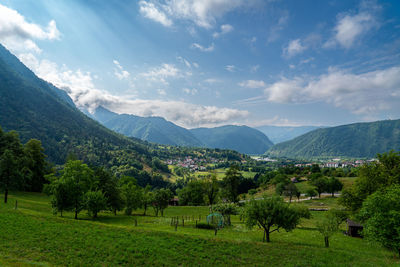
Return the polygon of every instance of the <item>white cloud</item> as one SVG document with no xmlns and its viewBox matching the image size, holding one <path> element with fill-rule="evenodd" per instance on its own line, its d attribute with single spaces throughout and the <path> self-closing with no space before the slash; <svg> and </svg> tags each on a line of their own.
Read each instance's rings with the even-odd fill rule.
<svg viewBox="0 0 400 267">
<path fill-rule="evenodd" d="M 289 58 L 298 54 L 302 53 L 307 47 L 303 45 L 302 44 L 300 39 L 296 39 L 291 41 L 290 41 L 287 47 L 285 47 L 283 51 L 283 55 Z"/>
<path fill-rule="evenodd" d="M 213 84 L 221 82 L 221 80 L 214 78 L 209 78 L 203 81 L 210 84 Z"/>
<path fill-rule="evenodd" d="M 197 43 L 193 43 L 191 46 L 192 49 L 197 49 L 203 52 L 210 52 L 214 51 L 214 43 L 212 43 L 209 47 L 205 47 Z"/>
<path fill-rule="evenodd" d="M 253 73 L 258 71 L 260 67 L 260 65 L 253 65 L 255 66 L 251 66 L 250 71 L 251 72 Z"/>
<path fill-rule="evenodd" d="M 162 24 L 164 26 L 169 27 L 173 25 L 173 21 L 169 19 L 166 14 L 162 11 L 153 3 L 148 1 L 143 1 L 143 0 L 139 2 L 139 10 L 141 14 L 145 17 L 155 21 Z"/>
<path fill-rule="evenodd" d="M 107 92 L 97 89 L 94 83 L 92 73 L 79 70 L 72 71 L 65 66 L 59 66 L 55 63 L 47 60 L 39 60 L 32 54 L 24 54 L 20 59 L 40 77 L 65 90 L 70 96 L 78 107 L 82 108 L 86 108 L 91 112 L 100 105 L 118 113 L 124 113 L 142 116 L 161 116 L 184 127 L 198 127 L 202 126 L 207 127 L 215 126 L 239 121 L 248 117 L 249 111 L 227 108 L 221 108 L 213 106 L 205 106 L 192 104 L 182 101 L 147 100 L 143 99 L 132 99 L 131 96 L 114 96 Z M 161 70 L 152 72 L 161 75 L 175 75 L 176 71 Z M 159 89 L 158 93 L 164 95 L 165 91 Z M 195 92 L 196 88 L 190 91 Z"/>
<path fill-rule="evenodd" d="M 183 92 L 190 95 L 196 95 L 198 92 L 198 90 L 194 88 L 190 89 L 189 88 L 185 88 L 184 87 Z"/>
<path fill-rule="evenodd" d="M 213 37 L 216 38 L 220 37 L 220 36 L 228 33 L 233 31 L 234 30 L 233 26 L 232 26 L 229 24 L 223 24 L 225 25 L 221 25 L 220 29 L 222 30 L 219 32 L 215 32 L 213 33 Z"/>
<path fill-rule="evenodd" d="M 337 16 L 337 22 L 334 28 L 334 34 L 324 45 L 325 48 L 335 47 L 337 44 L 347 49 L 351 48 L 363 35 L 373 28 L 379 26 L 375 16 L 376 11 L 381 8 L 370 1 L 363 1 L 357 14 L 342 13 Z"/>
<path fill-rule="evenodd" d="M 308 103 L 316 101 L 326 102 L 335 106 L 345 108 L 355 114 L 370 114 L 378 111 L 390 109 L 398 105 L 400 88 L 400 66 L 358 74 L 350 73 L 342 70 L 332 69 L 326 74 L 311 78 L 296 77 L 292 79 L 283 78 L 279 81 L 267 87 L 265 91 L 268 101 L 280 103 Z"/>
<path fill-rule="evenodd" d="M 229 65 L 225 66 L 225 69 L 230 72 L 235 72 L 236 71 L 236 67 L 233 65 Z"/>
<path fill-rule="evenodd" d="M 256 88 L 261 88 L 266 87 L 266 85 L 264 81 L 260 80 L 246 80 L 248 81 L 244 81 L 240 83 L 239 82 L 239 86 L 249 88 L 255 89 Z"/>
<path fill-rule="evenodd" d="M 114 70 L 114 75 L 120 80 L 128 79 L 130 75 L 130 73 L 123 68 L 119 62 L 120 61 L 114 60 L 113 61 L 113 62 L 116 67 Z"/>
<path fill-rule="evenodd" d="M 182 77 L 182 72 L 172 64 L 167 64 L 165 63 L 161 65 L 161 66 L 153 68 L 146 72 L 142 73 L 139 74 L 139 76 L 145 77 L 147 80 L 156 82 L 160 82 L 166 84 L 168 84 L 167 80 L 165 79 L 170 78 L 175 78 Z"/>
<path fill-rule="evenodd" d="M 20 14 L 16 11 L 0 4 L 0 42 L 11 51 L 15 53 L 25 53 L 29 51 L 31 52 L 40 53 L 41 49 L 36 44 L 33 40 L 58 40 L 60 37 L 60 33 L 56 27 L 56 23 L 53 19 L 48 23 L 47 27 L 43 27 L 34 23 L 29 22 Z"/>
<path fill-rule="evenodd" d="M 289 19 L 289 12 L 286 10 L 284 10 L 278 20 L 277 24 L 271 27 L 269 33 L 268 40 L 267 38 L 267 43 L 271 43 L 279 39 L 281 32 L 286 26 Z"/>
<path fill-rule="evenodd" d="M 141 0 L 139 3 L 141 14 L 146 17 L 162 24 L 165 26 L 171 26 L 173 22 L 172 20 L 185 20 L 190 21 L 200 27 L 207 28 L 212 28 L 215 24 L 217 18 L 221 17 L 225 14 L 243 6 L 250 6 L 257 2 L 256 0 Z"/>
<path fill-rule="evenodd" d="M 158 89 L 157 91 L 159 95 L 163 96 L 167 95 L 166 91 L 163 89 Z"/>
</svg>

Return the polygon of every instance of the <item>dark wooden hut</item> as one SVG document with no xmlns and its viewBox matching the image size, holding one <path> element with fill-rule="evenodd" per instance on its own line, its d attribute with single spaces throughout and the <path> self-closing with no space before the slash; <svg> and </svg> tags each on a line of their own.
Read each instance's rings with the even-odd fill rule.
<svg viewBox="0 0 400 267">
<path fill-rule="evenodd" d="M 349 219 L 346 220 L 347 226 L 347 230 L 346 234 L 353 237 L 362 237 L 361 232 L 363 230 L 363 226 L 360 224 Z"/>
</svg>

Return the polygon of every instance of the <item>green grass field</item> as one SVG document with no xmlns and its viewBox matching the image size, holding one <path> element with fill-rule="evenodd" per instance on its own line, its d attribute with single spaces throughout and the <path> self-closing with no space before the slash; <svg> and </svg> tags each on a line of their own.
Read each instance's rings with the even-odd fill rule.
<svg viewBox="0 0 400 267">
<path fill-rule="evenodd" d="M 151 209 L 148 216 L 138 216 L 144 211 L 137 211 L 135 216 L 126 216 L 121 213 L 116 216 L 109 213 L 101 213 L 97 220 L 91 220 L 84 211 L 80 215 L 80 219 L 76 221 L 71 213 L 66 213 L 62 218 L 53 214 L 49 203 L 50 199 L 46 195 L 29 193 L 13 193 L 8 204 L 0 203 L 0 266 L 56 266 L 61 265 L 84 266 L 145 265 L 163 266 L 196 266 L 200 265 L 213 266 L 392 266 L 398 266 L 400 262 L 394 253 L 362 239 L 349 237 L 338 233 L 331 238 L 331 248 L 323 248 L 323 238 L 315 229 L 315 224 L 324 212 L 312 212 L 313 218 L 302 222 L 298 229 L 291 232 L 280 231 L 271 234 L 271 243 L 262 243 L 262 230 L 255 228 L 251 230 L 247 229 L 237 216 L 233 216 L 233 226 L 220 230 L 215 238 L 213 230 L 196 229 L 194 219 L 203 221 L 208 213 L 208 207 L 170 207 L 165 210 L 165 217 L 154 217 Z M 304 201 L 307 206 L 336 206 L 336 198 L 327 198 L 320 200 Z M 176 231 L 170 224 L 172 216 L 185 217 L 185 227 L 180 225 Z M 14 210 L 15 200 L 18 200 L 18 209 Z M 138 225 L 134 225 L 134 217 L 137 217 Z"/>
</svg>

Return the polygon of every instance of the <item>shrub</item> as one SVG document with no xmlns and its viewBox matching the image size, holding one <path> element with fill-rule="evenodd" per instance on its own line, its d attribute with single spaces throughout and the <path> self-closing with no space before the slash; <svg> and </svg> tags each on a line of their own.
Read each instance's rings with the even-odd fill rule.
<svg viewBox="0 0 400 267">
<path fill-rule="evenodd" d="M 214 230 L 215 228 L 213 225 L 205 223 L 197 223 L 196 228 L 203 229 L 207 229 Z"/>
</svg>

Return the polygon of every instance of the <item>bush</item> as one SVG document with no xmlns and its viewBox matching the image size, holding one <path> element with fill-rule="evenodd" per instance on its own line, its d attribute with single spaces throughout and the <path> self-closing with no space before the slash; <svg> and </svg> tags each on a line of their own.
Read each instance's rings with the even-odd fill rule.
<svg viewBox="0 0 400 267">
<path fill-rule="evenodd" d="M 197 223 L 196 228 L 203 229 L 207 229 L 214 230 L 215 228 L 213 225 L 205 223 Z"/>
</svg>

